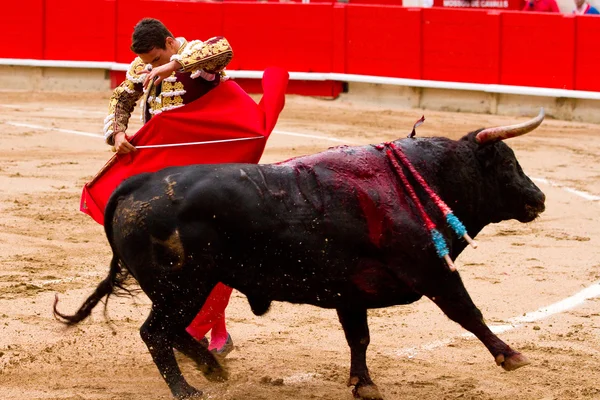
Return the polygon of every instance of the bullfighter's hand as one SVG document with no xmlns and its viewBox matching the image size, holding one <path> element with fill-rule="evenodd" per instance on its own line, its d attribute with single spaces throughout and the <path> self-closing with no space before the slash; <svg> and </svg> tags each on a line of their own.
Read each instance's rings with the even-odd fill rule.
<svg viewBox="0 0 600 400">
<path fill-rule="evenodd" d="M 157 85 L 162 82 L 165 78 L 169 77 L 172 73 L 182 68 L 181 64 L 174 60 L 163 65 L 152 68 L 147 68 L 140 72 L 140 74 L 147 74 L 143 84 L 144 89 L 147 89 L 150 83 L 150 82 L 154 81 L 154 84 Z"/>
<path fill-rule="evenodd" d="M 138 150 L 130 143 L 129 144 L 128 138 L 125 132 L 117 132 L 114 136 L 114 145 L 115 151 L 119 154 L 126 154 L 132 151 Z"/>
</svg>

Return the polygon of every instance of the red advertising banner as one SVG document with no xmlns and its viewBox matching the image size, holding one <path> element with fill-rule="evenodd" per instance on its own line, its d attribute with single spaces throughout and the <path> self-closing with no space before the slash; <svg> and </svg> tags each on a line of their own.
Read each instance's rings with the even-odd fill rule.
<svg viewBox="0 0 600 400">
<path fill-rule="evenodd" d="M 524 5 L 524 0 L 450 0 L 434 0 L 433 5 L 437 7 L 460 8 L 473 8 L 490 9 L 513 10 L 521 10 Z"/>
</svg>

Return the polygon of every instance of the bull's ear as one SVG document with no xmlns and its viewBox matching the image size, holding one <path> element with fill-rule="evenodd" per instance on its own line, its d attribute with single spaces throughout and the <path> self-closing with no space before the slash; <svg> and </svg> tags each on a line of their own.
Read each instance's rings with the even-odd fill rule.
<svg viewBox="0 0 600 400">
<path fill-rule="evenodd" d="M 526 133 L 530 132 L 539 126 L 542 122 L 545 116 L 544 109 L 541 108 L 538 116 L 528 121 L 518 124 L 484 129 L 477 134 L 475 140 L 480 144 L 490 143 L 526 134 Z"/>
</svg>

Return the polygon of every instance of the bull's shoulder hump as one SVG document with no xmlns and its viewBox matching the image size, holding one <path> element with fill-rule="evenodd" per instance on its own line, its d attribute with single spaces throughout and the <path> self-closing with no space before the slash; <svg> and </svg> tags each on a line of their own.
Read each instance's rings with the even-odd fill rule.
<svg viewBox="0 0 600 400">
<path fill-rule="evenodd" d="M 394 143 L 408 155 L 420 158 L 425 158 L 438 156 L 449 151 L 458 151 L 461 149 L 465 149 L 470 146 L 467 142 L 459 140 L 455 140 L 445 137 L 424 137 L 422 138 L 407 138 L 395 141 Z"/>
</svg>

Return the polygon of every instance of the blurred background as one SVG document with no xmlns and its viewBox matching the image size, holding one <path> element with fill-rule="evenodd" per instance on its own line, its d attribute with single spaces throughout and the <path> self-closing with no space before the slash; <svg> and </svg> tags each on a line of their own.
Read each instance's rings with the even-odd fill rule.
<svg viewBox="0 0 600 400">
<path fill-rule="evenodd" d="M 586 9 L 599 4 L 600 0 L 531 0 L 530 6 L 523 0 L 348 0 L 341 2 L 329 0 L 239 1 L 131 0 L 24 0 L 4 3 L 0 22 L 17 40 L 0 48 L 0 85 L 5 90 L 38 91 L 109 91 L 122 81 L 128 66 L 135 56 L 129 49 L 131 33 L 136 22 L 145 17 L 159 18 L 176 36 L 204 40 L 220 34 L 228 39 L 235 51 L 227 72 L 250 93 L 261 93 L 260 78 L 265 67 L 280 66 L 292 73 L 288 93 L 336 99 L 341 96 L 402 108 L 416 108 L 512 115 L 535 115 L 540 106 L 545 106 L 550 117 L 600 123 L 600 90 L 598 41 L 600 37 L 600 16 L 575 14 L 576 1 Z"/>
</svg>

